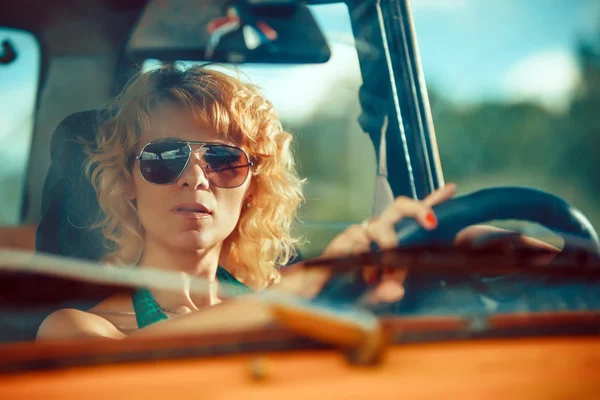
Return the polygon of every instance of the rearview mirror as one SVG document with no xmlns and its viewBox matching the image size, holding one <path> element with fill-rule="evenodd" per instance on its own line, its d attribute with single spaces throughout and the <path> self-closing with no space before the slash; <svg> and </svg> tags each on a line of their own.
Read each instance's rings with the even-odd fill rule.
<svg viewBox="0 0 600 400">
<path fill-rule="evenodd" d="M 168 62 L 180 60 L 193 61 L 199 60 L 232 63 L 290 63 L 294 64 L 323 63 L 330 59 L 330 51 L 325 38 L 307 6 L 295 0 L 151 0 L 142 13 L 130 37 L 127 47 L 129 54 L 135 60 L 142 61 L 150 58 Z"/>
</svg>

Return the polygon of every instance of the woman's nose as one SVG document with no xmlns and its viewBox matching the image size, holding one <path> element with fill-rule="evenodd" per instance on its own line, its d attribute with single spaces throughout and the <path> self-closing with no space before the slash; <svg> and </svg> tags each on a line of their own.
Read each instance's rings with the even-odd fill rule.
<svg viewBox="0 0 600 400">
<path fill-rule="evenodd" d="M 190 159 L 182 175 L 178 180 L 178 184 L 183 187 L 191 187 L 195 189 L 206 190 L 209 188 L 210 184 L 206 176 L 202 167 L 202 158 L 200 154 L 194 152 L 190 155 Z"/>
</svg>

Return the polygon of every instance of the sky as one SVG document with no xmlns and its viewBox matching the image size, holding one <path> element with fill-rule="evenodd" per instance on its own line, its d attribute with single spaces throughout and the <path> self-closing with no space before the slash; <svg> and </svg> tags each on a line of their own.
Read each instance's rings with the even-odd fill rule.
<svg viewBox="0 0 600 400">
<path fill-rule="evenodd" d="M 592 35 L 595 29 L 600 29 L 600 1 L 591 0 L 413 0 L 411 4 L 426 78 L 432 84 L 439 86 L 445 95 L 462 102 L 474 102 L 484 98 L 494 98 L 503 100 L 536 99 L 551 108 L 561 109 L 580 77 L 573 51 L 578 37 Z"/>
</svg>

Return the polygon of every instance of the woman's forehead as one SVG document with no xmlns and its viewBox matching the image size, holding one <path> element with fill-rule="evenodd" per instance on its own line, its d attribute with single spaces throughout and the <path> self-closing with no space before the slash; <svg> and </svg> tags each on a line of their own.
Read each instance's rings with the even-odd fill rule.
<svg viewBox="0 0 600 400">
<path fill-rule="evenodd" d="M 187 141 L 191 141 L 214 142 L 228 144 L 235 144 L 233 140 L 224 136 L 218 132 L 216 128 L 203 119 L 199 118 L 190 111 L 178 106 L 170 105 L 164 105 L 157 108 L 150 114 L 145 128 L 142 135 L 142 142 L 148 142 L 158 140 L 175 139 Z"/>
</svg>

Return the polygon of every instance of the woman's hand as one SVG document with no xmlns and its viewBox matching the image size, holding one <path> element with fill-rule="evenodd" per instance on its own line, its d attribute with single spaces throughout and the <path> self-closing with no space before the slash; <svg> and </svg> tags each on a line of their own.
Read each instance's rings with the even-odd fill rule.
<svg viewBox="0 0 600 400">
<path fill-rule="evenodd" d="M 437 225 L 437 219 L 431 207 L 445 201 L 454 196 L 456 188 L 454 184 L 449 184 L 432 193 L 421 202 L 407 197 L 399 197 L 378 217 L 372 218 L 358 225 L 352 225 L 339 235 L 335 237 L 323 253 L 323 257 L 338 257 L 365 252 L 369 250 L 372 242 L 376 243 L 379 248 L 386 249 L 394 248 L 398 246 L 395 225 L 404 218 L 408 217 L 416 219 L 425 229 L 435 229 Z"/>
<path fill-rule="evenodd" d="M 375 243 L 380 249 L 391 249 L 397 247 L 397 235 L 395 229 L 395 225 L 404 218 L 408 217 L 416 220 L 426 229 L 435 229 L 437 225 L 437 219 L 431 207 L 443 202 L 454 196 L 457 187 L 453 184 L 449 184 L 444 187 L 435 191 L 422 201 L 418 201 L 407 197 L 399 197 L 378 217 L 371 218 L 359 225 L 353 225 L 334 238 L 323 254 L 324 257 L 338 257 L 365 252 L 371 250 L 371 243 Z M 385 271 L 379 283 L 373 292 L 365 300 L 371 302 L 390 302 L 399 300 L 404 294 L 403 282 L 406 276 L 406 271 L 400 270 Z M 367 268 L 364 273 L 365 280 L 369 283 L 376 283 L 379 279 L 376 270 Z"/>
</svg>

